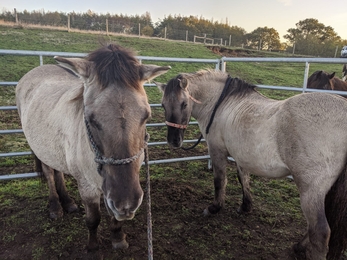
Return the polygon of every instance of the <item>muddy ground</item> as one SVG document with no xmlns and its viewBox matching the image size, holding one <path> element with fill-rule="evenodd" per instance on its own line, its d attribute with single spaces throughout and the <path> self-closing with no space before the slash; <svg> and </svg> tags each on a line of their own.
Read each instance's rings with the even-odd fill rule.
<svg viewBox="0 0 347 260">
<path fill-rule="evenodd" d="M 213 201 L 213 175 L 206 161 L 194 161 L 151 166 L 151 191 L 154 259 L 235 259 L 239 260 L 260 259 L 292 259 L 290 247 L 300 239 L 305 229 L 305 224 L 300 210 L 296 188 L 290 179 L 275 181 L 257 178 L 252 179 L 252 190 L 254 198 L 254 209 L 250 214 L 241 215 L 236 212 L 241 200 L 241 190 L 236 178 L 234 165 L 230 165 L 228 174 L 229 180 L 225 208 L 216 215 L 208 217 L 202 216 L 203 209 Z M 85 248 L 88 235 L 84 220 L 84 209 L 79 197 L 75 181 L 68 177 L 67 182 L 70 193 L 79 206 L 79 211 L 71 214 L 65 214 L 63 218 L 55 221 L 50 220 L 48 215 L 47 186 L 38 179 L 0 182 L 3 189 L 6 185 L 9 190 L 0 195 L 2 208 L 0 212 L 0 259 L 148 259 L 147 220 L 146 203 L 145 199 L 134 219 L 123 224 L 130 247 L 126 250 L 115 251 L 111 247 L 108 229 L 108 216 L 103 204 L 101 205 L 102 213 L 102 221 L 99 229 L 100 241 L 100 249 L 96 252 L 87 252 Z M 198 150 L 189 152 L 164 150 L 159 152 L 153 148 L 150 149 L 150 159 L 154 160 L 164 156 L 190 156 L 206 152 L 206 147 L 200 144 Z M 12 171 L 14 166 L 0 168 L 2 173 Z M 142 186 L 145 190 L 145 172 L 142 172 Z M 24 165 L 20 171 L 27 171 Z"/>
</svg>

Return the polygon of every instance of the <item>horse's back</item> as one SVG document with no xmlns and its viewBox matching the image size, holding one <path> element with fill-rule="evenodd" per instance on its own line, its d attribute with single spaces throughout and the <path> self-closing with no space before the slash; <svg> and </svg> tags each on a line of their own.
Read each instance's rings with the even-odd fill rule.
<svg viewBox="0 0 347 260">
<path fill-rule="evenodd" d="M 35 68 L 30 71 L 21 78 L 16 88 L 16 100 L 20 110 L 23 105 L 32 100 L 38 97 L 43 97 L 51 99 L 58 99 L 57 92 L 63 93 L 67 89 L 74 87 L 71 85 L 75 85 L 82 84 L 82 81 L 75 75 L 63 68 L 57 65 L 43 65 Z"/>
<path fill-rule="evenodd" d="M 16 88 L 16 100 L 23 130 L 30 147 L 39 159 L 51 167 L 63 172 L 68 173 L 66 162 L 66 147 L 76 134 L 74 131 L 78 131 L 78 119 L 82 110 L 81 105 L 82 101 L 72 101 L 83 92 L 83 82 L 77 76 L 57 65 L 43 65 L 32 70 L 22 77 Z"/>
<path fill-rule="evenodd" d="M 306 155 L 310 153 L 311 168 L 328 166 L 334 171 L 333 169 L 341 170 L 345 163 L 347 151 L 347 103 L 345 99 L 339 96 L 325 93 L 311 93 L 309 94 L 300 94 L 286 100 L 283 104 L 281 111 L 282 116 L 278 130 L 278 137 L 281 156 L 289 164 L 293 162 L 292 166 L 296 168 L 299 164 L 298 161 L 307 160 Z"/>
</svg>

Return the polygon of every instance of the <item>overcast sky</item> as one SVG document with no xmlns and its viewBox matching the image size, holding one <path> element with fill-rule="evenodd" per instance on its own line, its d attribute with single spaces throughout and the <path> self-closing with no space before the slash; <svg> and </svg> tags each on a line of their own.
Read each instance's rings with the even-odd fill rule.
<svg viewBox="0 0 347 260">
<path fill-rule="evenodd" d="M 309 18 L 313 18 L 327 26 L 331 26 L 342 39 L 347 39 L 347 3 L 342 0 L 236 0 L 126 0 L 85 0 L 81 1 L 69 0 L 58 0 L 53 1 L 49 0 L 0 0 L 0 11 L 17 9 L 17 11 L 31 11 L 44 9 L 46 11 L 55 11 L 68 13 L 74 11 L 78 13 L 86 12 L 90 9 L 96 13 L 110 14 L 139 15 L 149 12 L 154 23 L 164 18 L 169 15 L 194 16 L 202 17 L 206 19 L 221 22 L 228 22 L 230 26 L 237 26 L 245 29 L 248 34 L 259 27 L 268 27 L 277 30 L 282 40 L 289 28 L 296 28 L 295 24 L 300 21 Z"/>
</svg>

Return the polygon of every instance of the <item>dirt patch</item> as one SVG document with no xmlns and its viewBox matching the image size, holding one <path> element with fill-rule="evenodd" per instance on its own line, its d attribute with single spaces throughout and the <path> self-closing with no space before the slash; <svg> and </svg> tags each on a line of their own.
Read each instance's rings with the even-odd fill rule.
<svg viewBox="0 0 347 260">
<path fill-rule="evenodd" d="M 214 216 L 204 218 L 202 211 L 213 201 L 213 173 L 207 167 L 207 162 L 198 162 L 194 161 L 151 166 L 151 188 L 154 259 L 235 259 L 239 260 L 260 259 L 291 259 L 290 248 L 295 242 L 299 241 L 305 229 L 305 222 L 302 218 L 294 184 L 289 180 L 273 181 L 257 178 L 251 179 L 254 198 L 254 211 L 246 215 L 239 215 L 236 210 L 240 203 L 241 190 L 236 177 L 234 167 L 229 165 L 227 193 L 225 209 Z M 48 216 L 47 186 L 40 183 L 38 179 L 2 182 L 2 186 L 12 186 L 25 191 L 24 195 L 14 195 L 10 192 L 1 194 L 2 208 L 0 212 L 0 259 L 148 259 L 147 223 L 146 200 L 141 206 L 134 219 L 123 224 L 130 247 L 126 250 L 114 251 L 109 240 L 110 234 L 108 230 L 108 215 L 102 203 L 102 221 L 99 229 L 100 241 L 100 249 L 95 252 L 86 252 L 85 247 L 88 235 L 84 219 L 84 209 L 79 197 L 75 181 L 68 177 L 67 182 L 69 191 L 79 205 L 79 212 L 64 215 L 62 219 L 51 221 Z M 198 150 L 187 152 L 165 149 L 158 151 L 152 148 L 150 152 L 151 160 L 167 157 L 167 152 L 172 157 L 191 156 L 197 152 L 201 155 L 207 148 L 200 144 Z M 145 190 L 145 172 L 142 172 L 142 186 Z"/>
<path fill-rule="evenodd" d="M 259 55 L 259 52 L 253 50 L 243 49 L 231 49 L 219 46 L 208 46 L 208 50 L 209 48 L 213 53 L 226 57 L 247 57 L 257 55 Z"/>
</svg>

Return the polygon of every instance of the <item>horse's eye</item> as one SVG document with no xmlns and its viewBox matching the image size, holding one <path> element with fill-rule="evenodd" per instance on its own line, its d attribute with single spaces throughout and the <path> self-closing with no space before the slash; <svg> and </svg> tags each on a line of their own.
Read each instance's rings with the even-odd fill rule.
<svg viewBox="0 0 347 260">
<path fill-rule="evenodd" d="M 186 102 L 182 102 L 181 107 L 182 110 L 186 108 L 187 107 L 187 103 Z"/>
<path fill-rule="evenodd" d="M 91 114 L 89 117 L 89 121 L 91 126 L 99 130 L 102 130 L 102 126 L 101 125 L 95 118 L 94 114 Z"/>
</svg>

